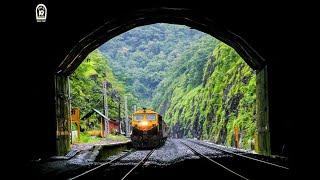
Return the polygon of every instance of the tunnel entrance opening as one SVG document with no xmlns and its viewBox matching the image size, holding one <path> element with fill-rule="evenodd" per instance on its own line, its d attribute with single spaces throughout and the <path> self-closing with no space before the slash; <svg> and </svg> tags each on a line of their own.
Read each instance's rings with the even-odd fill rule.
<svg viewBox="0 0 320 180">
<path fill-rule="evenodd" d="M 255 117 L 256 111 L 256 74 L 233 49 L 225 44 L 209 35 L 186 26 L 162 23 L 156 23 L 135 28 L 117 36 L 108 41 L 89 54 L 70 77 L 71 99 L 71 111 L 81 112 L 81 123 L 78 116 L 78 121 L 81 126 L 81 137 L 74 137 L 76 128 L 72 129 L 72 143 L 92 141 L 106 141 L 105 136 L 111 134 L 131 134 L 125 131 L 132 128 L 127 126 L 128 115 L 141 108 L 146 107 L 160 113 L 169 126 L 171 138 L 194 138 L 204 140 L 210 140 L 217 143 L 244 149 L 258 150 L 253 142 L 257 142 L 256 123 Z M 103 103 L 106 97 L 108 103 Z M 116 127 L 110 125 L 116 123 Z M 96 137 L 91 139 L 90 135 Z"/>
<path fill-rule="evenodd" d="M 69 101 L 70 94 L 70 85 L 68 82 L 68 78 L 82 62 L 88 54 L 101 45 L 112 38 L 135 27 L 156 23 L 158 22 L 185 25 L 209 34 L 234 48 L 243 58 L 250 67 L 256 71 L 256 85 L 257 113 L 256 115 L 258 132 L 257 137 L 259 145 L 259 152 L 262 154 L 270 155 L 270 136 L 269 131 L 268 108 L 267 66 L 265 60 L 243 39 L 239 36 L 233 33 L 214 20 L 198 12 L 194 12 L 189 9 L 155 8 L 157 9 L 149 9 L 136 12 L 132 12 L 131 16 L 119 17 L 107 22 L 79 41 L 79 42 L 70 52 L 59 66 L 56 72 L 55 82 L 56 88 L 56 109 L 57 131 L 57 150 L 58 154 L 64 154 L 69 150 L 70 134 L 70 115 L 71 109 Z"/>
</svg>

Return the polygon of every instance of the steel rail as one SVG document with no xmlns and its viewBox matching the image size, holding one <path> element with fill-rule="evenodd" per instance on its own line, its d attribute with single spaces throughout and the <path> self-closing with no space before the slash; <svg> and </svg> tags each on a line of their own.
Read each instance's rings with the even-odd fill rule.
<svg viewBox="0 0 320 180">
<path fill-rule="evenodd" d="M 212 162 L 226 170 L 235 175 L 243 179 L 248 180 L 249 180 L 249 179 L 239 174 L 223 165 L 214 160 L 207 156 L 197 151 L 196 150 L 185 143 L 181 141 L 180 142 L 187 147 L 194 153 L 199 156 L 208 160 L 211 162 Z"/>
<path fill-rule="evenodd" d="M 154 149 L 150 151 L 142 160 L 137 163 L 139 164 L 137 164 L 126 174 L 125 174 L 121 180 L 123 180 L 127 178 L 135 169 L 143 165 L 145 162 L 151 155 L 155 150 L 156 149 Z"/>
<path fill-rule="evenodd" d="M 110 164 L 120 160 L 132 153 L 131 151 L 129 152 L 128 152 L 123 155 L 112 160 L 102 164 L 96 167 L 82 173 L 78 175 L 71 178 L 69 178 L 69 180 L 73 180 L 88 174 L 94 172 L 92 171 L 96 171 L 96 170 L 108 165 L 110 165 Z"/>
<path fill-rule="evenodd" d="M 197 142 L 195 142 L 191 140 L 186 140 L 188 141 L 199 145 L 213 150 L 216 150 L 231 154 L 236 156 L 240 156 L 240 157 L 256 161 L 262 163 L 274 166 L 280 168 L 287 170 L 289 170 L 289 168 L 284 166 L 273 163 L 258 159 L 247 156 L 246 156 L 242 154 L 235 153 L 221 148 L 216 147 L 212 147 L 216 145 L 214 145 L 212 146 Z"/>
</svg>

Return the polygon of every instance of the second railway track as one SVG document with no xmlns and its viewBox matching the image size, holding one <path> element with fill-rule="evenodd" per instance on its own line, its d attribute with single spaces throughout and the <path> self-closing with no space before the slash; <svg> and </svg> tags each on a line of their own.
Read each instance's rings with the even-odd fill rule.
<svg viewBox="0 0 320 180">
<path fill-rule="evenodd" d="M 206 155 L 200 152 L 194 148 L 190 146 L 184 142 L 181 141 L 182 144 L 184 145 L 189 149 L 196 155 L 211 162 L 212 163 L 213 163 L 231 174 L 240 179 L 243 179 L 248 180 L 250 179 L 238 173 L 222 164 L 218 162 Z"/>
<path fill-rule="evenodd" d="M 218 151 L 229 154 L 235 156 L 241 157 L 241 158 L 253 161 L 264 164 L 278 168 L 285 170 L 289 170 L 289 168 L 285 166 L 274 163 L 259 159 L 251 157 L 238 153 L 233 152 L 229 150 L 226 150 L 222 148 L 215 146 L 211 146 L 203 143 L 197 142 L 190 140 L 188 140 L 188 141 L 199 145 L 210 149 Z"/>
<path fill-rule="evenodd" d="M 215 163 L 217 165 L 242 179 L 271 179 L 275 178 L 286 179 L 288 178 L 290 173 L 288 167 L 274 163 L 273 163 L 271 158 L 266 157 L 268 161 L 251 157 L 240 152 L 234 152 L 232 150 L 214 145 L 210 145 L 203 142 L 191 140 L 181 140 L 181 143 L 185 145 L 195 153 L 200 156 L 210 161 Z M 215 153 L 207 153 L 210 151 Z M 206 153 L 200 153 L 204 151 Z"/>
</svg>

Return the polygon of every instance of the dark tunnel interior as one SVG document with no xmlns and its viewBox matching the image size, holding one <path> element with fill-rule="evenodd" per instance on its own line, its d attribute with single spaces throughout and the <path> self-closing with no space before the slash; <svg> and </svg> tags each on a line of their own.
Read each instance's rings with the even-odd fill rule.
<svg viewBox="0 0 320 180">
<path fill-rule="evenodd" d="M 81 63 L 87 54 L 110 38 L 137 26 L 161 22 L 169 23 L 184 24 L 210 34 L 232 46 L 246 59 L 248 64 L 255 69 L 260 69 L 266 65 L 268 66 L 269 119 L 271 150 L 272 154 L 288 156 L 292 169 L 296 167 L 297 161 L 294 150 L 296 144 L 292 138 L 293 130 L 292 120 L 294 116 L 290 114 L 295 107 L 291 96 L 288 92 L 297 85 L 291 75 L 296 72 L 292 69 L 288 68 L 288 64 L 293 63 L 287 56 L 288 51 L 284 48 L 290 45 L 287 34 L 290 30 L 286 23 L 290 20 L 282 14 L 283 7 L 264 4 L 253 4 L 255 8 L 250 8 L 244 4 L 218 2 L 215 7 L 208 2 L 190 1 L 192 2 L 175 3 L 168 1 L 128 2 L 116 1 L 111 4 L 106 4 L 96 1 L 88 3 L 76 1 L 72 2 L 41 1 L 47 5 L 48 11 L 47 23 L 37 23 L 34 18 L 34 8 L 40 1 L 32 1 L 26 17 L 29 22 L 27 26 L 28 33 L 17 33 L 19 40 L 24 46 L 19 54 L 25 56 L 18 59 L 18 66 L 15 66 L 15 72 L 18 77 L 16 83 L 9 83 L 13 90 L 9 93 L 16 94 L 9 103 L 10 107 L 17 107 L 12 104 L 17 100 L 22 101 L 18 108 L 10 108 L 7 113 L 11 113 L 20 121 L 16 129 L 17 133 L 13 138 L 28 139 L 28 144 L 21 149 L 17 148 L 11 149 L 15 154 L 19 154 L 18 159 L 24 161 L 56 155 L 55 93 L 54 76 L 58 73 L 68 75 L 78 66 L 74 65 L 67 67 L 68 63 L 63 64 L 62 62 L 68 62 Z M 269 8 L 273 8 L 272 13 Z"/>
</svg>

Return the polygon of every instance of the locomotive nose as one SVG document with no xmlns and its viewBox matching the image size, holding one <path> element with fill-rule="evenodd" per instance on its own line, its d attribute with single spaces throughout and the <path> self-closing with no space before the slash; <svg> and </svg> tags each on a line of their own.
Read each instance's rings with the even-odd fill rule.
<svg viewBox="0 0 320 180">
<path fill-rule="evenodd" d="M 143 131 L 148 131 L 156 126 L 157 126 L 157 122 L 155 121 L 144 120 L 140 121 L 137 125 L 137 128 Z"/>
<path fill-rule="evenodd" d="M 147 121 L 144 121 L 140 122 L 140 124 L 142 127 L 146 127 L 149 126 L 149 122 Z"/>
</svg>

